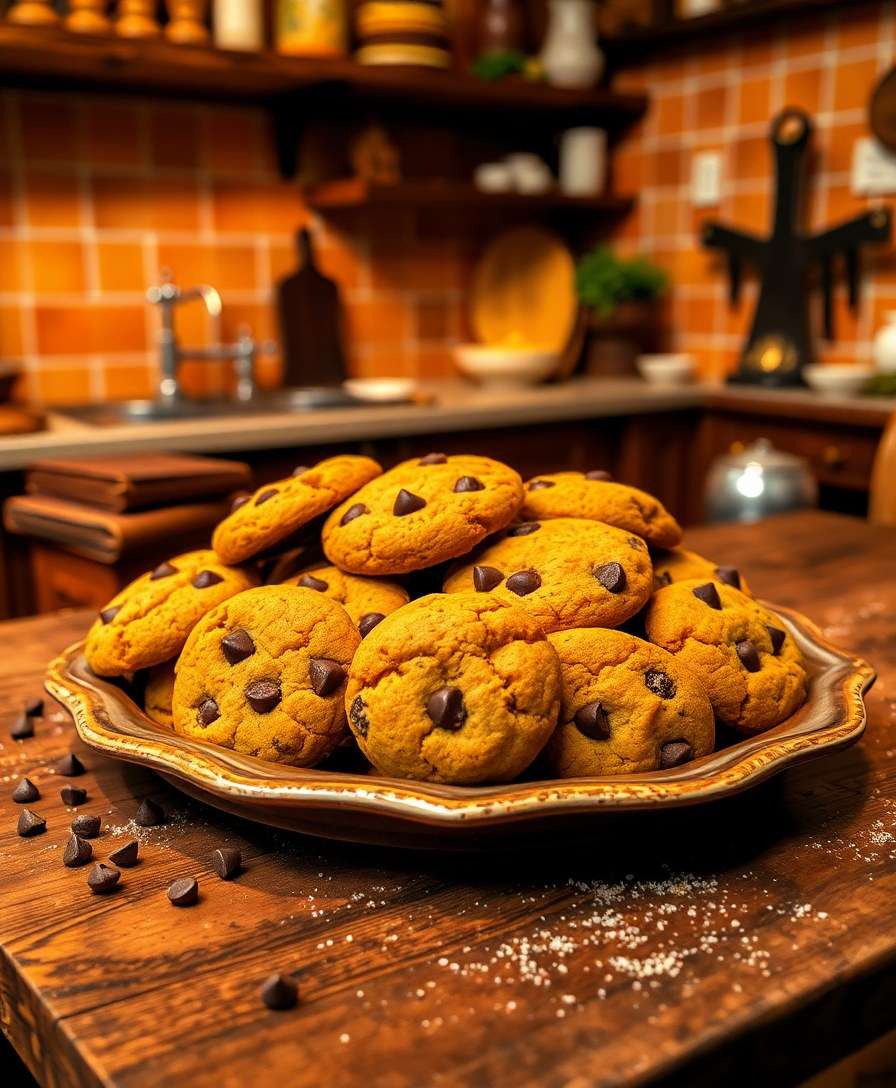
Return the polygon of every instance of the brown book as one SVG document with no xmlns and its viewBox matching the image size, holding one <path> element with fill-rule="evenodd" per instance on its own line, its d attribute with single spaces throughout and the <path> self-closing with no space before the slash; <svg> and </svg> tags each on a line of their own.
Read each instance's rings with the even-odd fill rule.
<svg viewBox="0 0 896 1088">
<path fill-rule="evenodd" d="M 122 512 L 194 501 L 207 501 L 250 486 L 251 472 L 246 464 L 228 460 L 160 453 L 144 453 L 139 455 L 74 459 L 47 459 L 35 463 L 27 470 L 26 487 L 29 494 L 51 496 L 105 510 Z"/>
</svg>

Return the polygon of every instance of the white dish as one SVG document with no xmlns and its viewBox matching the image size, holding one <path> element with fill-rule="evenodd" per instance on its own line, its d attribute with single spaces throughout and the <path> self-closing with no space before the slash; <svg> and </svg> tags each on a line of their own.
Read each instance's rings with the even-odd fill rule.
<svg viewBox="0 0 896 1088">
<path fill-rule="evenodd" d="M 462 344 L 455 347 L 454 356 L 456 364 L 463 373 L 490 387 L 516 387 L 534 384 L 544 380 L 554 372 L 559 360 L 559 353 L 555 348 L 534 347 L 505 347 L 494 345 Z"/>
<path fill-rule="evenodd" d="M 349 395 L 358 399 L 376 403 L 403 401 L 411 399 L 417 390 L 417 382 L 411 378 L 396 377 L 394 378 L 370 378 L 346 379 L 343 383 L 343 388 Z"/>
<path fill-rule="evenodd" d="M 803 375 L 811 388 L 823 396 L 846 396 L 858 394 L 874 373 L 874 368 L 865 365 L 847 364 L 815 364 L 804 367 Z"/>
<path fill-rule="evenodd" d="M 650 384 L 667 385 L 680 385 L 692 381 L 695 371 L 695 361 L 690 355 L 682 354 L 648 354 L 639 356 L 637 360 L 637 368 L 642 378 Z"/>
</svg>

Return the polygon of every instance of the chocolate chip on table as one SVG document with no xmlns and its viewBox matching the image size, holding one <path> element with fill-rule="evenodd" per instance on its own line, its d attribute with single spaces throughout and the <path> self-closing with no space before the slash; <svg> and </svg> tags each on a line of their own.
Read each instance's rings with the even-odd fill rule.
<svg viewBox="0 0 896 1088">
<path fill-rule="evenodd" d="M 297 585 L 303 587 L 311 589 L 320 592 L 324 592 L 329 588 L 329 584 L 324 580 L 317 578 L 310 574 L 303 574 L 298 580 Z"/>
<path fill-rule="evenodd" d="M 121 610 L 121 606 L 112 606 L 100 611 L 99 616 L 103 624 L 106 625 L 110 623 Z"/>
<path fill-rule="evenodd" d="M 253 639 L 245 629 L 237 629 L 225 635 L 221 642 L 222 653 L 229 664 L 233 666 L 253 655 L 256 649 Z"/>
<path fill-rule="evenodd" d="M 92 860 L 93 852 L 91 844 L 72 831 L 63 853 L 63 863 L 66 867 L 73 868 L 83 866 Z"/>
<path fill-rule="evenodd" d="M 126 844 L 109 854 L 108 860 L 116 866 L 127 868 L 132 867 L 137 864 L 139 849 L 139 844 L 137 840 L 131 840 Z"/>
<path fill-rule="evenodd" d="M 355 503 L 341 517 L 339 524 L 343 526 L 359 517 L 369 513 L 369 508 L 362 503 Z"/>
<path fill-rule="evenodd" d="M 537 531 L 541 526 L 539 522 L 525 522 L 510 528 L 507 532 L 507 537 L 516 537 L 528 535 Z"/>
<path fill-rule="evenodd" d="M 141 802 L 134 819 L 137 825 L 143 827 L 153 827 L 161 825 L 166 822 L 166 815 L 164 809 L 158 804 L 149 798 L 144 798 Z"/>
<path fill-rule="evenodd" d="M 447 456 L 443 453 L 436 453 L 427 454 L 419 460 L 418 464 L 424 466 L 447 463 Z"/>
<path fill-rule="evenodd" d="M 150 580 L 158 580 L 177 573 L 177 568 L 169 562 L 165 561 L 157 566 L 150 574 Z"/>
<path fill-rule="evenodd" d="M 778 655 L 782 647 L 786 637 L 786 632 L 782 629 L 770 625 L 766 627 L 771 641 L 773 655 Z"/>
<path fill-rule="evenodd" d="M 268 488 L 258 493 L 255 499 L 255 506 L 261 505 L 274 497 L 278 494 L 278 490 L 275 488 Z"/>
<path fill-rule="evenodd" d="M 607 470 L 593 470 L 584 474 L 586 479 L 594 481 L 612 481 L 613 477 Z"/>
<path fill-rule="evenodd" d="M 272 711 L 281 701 L 281 689 L 279 680 L 273 679 L 259 679 L 248 684 L 244 690 L 245 697 L 251 708 L 258 713 L 264 714 Z"/>
<path fill-rule="evenodd" d="M 91 814 L 80 814 L 74 818 L 70 825 L 72 832 L 76 835 L 86 839 L 94 838 L 99 835 L 101 828 L 101 820 L 100 816 Z"/>
<path fill-rule="evenodd" d="M 623 567 L 617 562 L 610 562 L 594 569 L 593 574 L 600 584 L 611 593 L 619 593 L 625 588 L 627 579 Z"/>
<path fill-rule="evenodd" d="M 493 589 L 503 581 L 504 577 L 503 573 L 496 568 L 484 565 L 475 565 L 473 571 L 473 580 L 474 588 L 480 592 L 487 592 Z"/>
<path fill-rule="evenodd" d="M 608 718 L 604 709 L 598 700 L 585 705 L 578 710 L 574 716 L 573 720 L 579 731 L 588 738 L 598 740 L 607 739 L 611 732 Z"/>
<path fill-rule="evenodd" d="M 223 577 L 215 572 L 208 570 L 202 570 L 195 575 L 191 583 L 193 587 L 200 589 L 208 588 L 223 581 Z"/>
<path fill-rule="evenodd" d="M 309 466 L 303 465 L 299 465 L 294 468 L 291 473 L 292 477 L 298 477 L 309 471 Z"/>
<path fill-rule="evenodd" d="M 665 743 L 660 750 L 660 768 L 665 769 L 681 765 L 692 760 L 694 755 L 692 747 L 687 741 L 679 740 Z"/>
<path fill-rule="evenodd" d="M 26 712 L 22 711 L 15 718 L 10 728 L 10 737 L 15 740 L 21 740 L 28 739 L 34 736 L 34 719 L 28 716 Z"/>
<path fill-rule="evenodd" d="M 57 763 L 56 768 L 57 774 L 67 777 L 76 777 L 85 773 L 86 768 L 77 756 L 73 753 L 70 753 L 65 756 Z"/>
<path fill-rule="evenodd" d="M 378 612 L 370 612 L 361 616 L 358 623 L 358 629 L 362 637 L 366 637 L 386 616 L 382 613 Z"/>
<path fill-rule="evenodd" d="M 718 580 L 737 589 L 741 589 L 741 580 L 739 572 L 736 568 L 729 566 L 718 566 L 715 571 Z"/>
<path fill-rule="evenodd" d="M 26 804 L 36 802 L 40 797 L 40 791 L 30 779 L 24 777 L 17 785 L 12 794 L 12 800 L 17 803 Z"/>
<path fill-rule="evenodd" d="M 229 880 L 239 872 L 242 866 L 241 854 L 239 850 L 235 848 L 222 847 L 215 850 L 212 855 L 211 862 L 213 869 L 222 880 Z"/>
<path fill-rule="evenodd" d="M 721 610 L 722 604 L 716 586 L 711 582 L 693 588 L 692 592 L 695 598 L 696 598 L 714 610 Z"/>
<path fill-rule="evenodd" d="M 530 594 L 541 586 L 542 582 L 540 575 L 535 571 L 530 569 L 516 572 L 508 577 L 505 584 L 508 589 L 520 596 L 524 596 Z"/>
<path fill-rule="evenodd" d="M 71 807 L 75 807 L 84 803 L 87 799 L 87 790 L 81 787 L 67 785 L 61 788 L 60 795 L 64 804 Z"/>
<path fill-rule="evenodd" d="M 446 686 L 438 690 L 428 697 L 426 704 L 426 711 L 431 720 L 439 727 L 449 729 L 459 729 L 466 719 L 467 714 L 462 691 L 456 687 Z"/>
<path fill-rule="evenodd" d="M 677 689 L 674 680 L 665 673 L 660 670 L 648 670 L 645 674 L 645 686 L 653 693 L 664 699 L 670 699 L 675 696 Z"/>
<path fill-rule="evenodd" d="M 39 697 L 33 697 L 26 700 L 24 704 L 24 713 L 28 718 L 43 717 L 45 704 L 43 698 Z"/>
<path fill-rule="evenodd" d="M 546 489 L 556 486 L 556 482 L 548 480 L 538 479 L 529 482 L 527 486 L 528 490 L 532 491 Z"/>
<path fill-rule="evenodd" d="M 95 894 L 106 894 L 112 891 L 119 884 L 121 873 L 117 868 L 99 861 L 92 868 L 87 879 L 87 884 Z"/>
<path fill-rule="evenodd" d="M 251 493 L 239 493 L 233 500 L 230 509 L 230 513 L 233 513 L 241 507 L 248 503 L 251 498 Z"/>
<path fill-rule="evenodd" d="M 421 497 L 403 488 L 399 490 L 393 505 L 393 515 L 398 516 L 405 516 L 414 512 L 418 511 L 426 506 L 426 501 Z"/>
<path fill-rule="evenodd" d="M 201 702 L 197 708 L 197 721 L 199 725 L 206 726 L 210 725 L 220 717 L 220 711 L 217 703 L 213 698 L 209 697 Z"/>
<path fill-rule="evenodd" d="M 470 476 L 462 476 L 456 482 L 453 489 L 455 493 L 474 492 L 484 490 L 485 486 L 481 481 L 474 477 Z"/>
<path fill-rule="evenodd" d="M 172 905 L 180 907 L 186 907 L 194 905 L 199 899 L 199 884 L 193 877 L 186 877 L 174 881 L 167 890 L 167 896 Z"/>
<path fill-rule="evenodd" d="M 359 694 L 352 702 L 349 712 L 349 717 L 351 722 L 362 737 L 366 737 L 369 729 L 369 720 L 366 714 L 366 705 Z"/>
<path fill-rule="evenodd" d="M 30 837 L 41 833 L 46 830 L 46 820 L 34 811 L 26 808 L 20 813 L 17 826 L 17 832 L 20 837 Z"/>
<path fill-rule="evenodd" d="M 265 1006 L 274 1011 L 283 1011 L 293 1008 L 298 1000 L 298 987 L 292 980 L 281 974 L 275 974 L 268 977 L 262 985 L 260 991 L 261 999 Z"/>
<path fill-rule="evenodd" d="M 334 660 L 325 658 L 312 658 L 310 662 L 309 673 L 312 690 L 319 696 L 324 697 L 329 696 L 339 689 L 346 677 L 346 670 L 340 663 Z"/>
<path fill-rule="evenodd" d="M 761 667 L 760 658 L 755 646 L 751 640 L 747 639 L 737 643 L 735 647 L 738 658 L 745 669 L 750 672 L 758 672 Z"/>
</svg>

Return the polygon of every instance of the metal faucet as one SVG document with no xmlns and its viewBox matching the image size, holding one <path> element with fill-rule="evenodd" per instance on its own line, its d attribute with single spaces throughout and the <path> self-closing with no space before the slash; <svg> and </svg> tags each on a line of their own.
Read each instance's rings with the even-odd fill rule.
<svg viewBox="0 0 896 1088">
<path fill-rule="evenodd" d="M 178 377 L 179 365 L 184 360 L 233 360 L 237 380 L 235 400 L 248 401 L 255 397 L 255 363 L 258 347 L 247 326 L 240 326 L 237 342 L 230 344 L 220 344 L 220 322 L 222 303 L 219 292 L 213 286 L 202 284 L 183 291 L 175 284 L 169 270 L 163 269 L 160 284 L 149 287 L 146 293 L 147 302 L 160 307 L 161 322 L 158 337 L 160 369 L 159 400 L 169 405 L 181 399 L 182 395 Z M 209 315 L 212 344 L 207 347 L 180 347 L 174 327 L 174 311 L 177 304 L 198 298 L 202 299 Z"/>
</svg>

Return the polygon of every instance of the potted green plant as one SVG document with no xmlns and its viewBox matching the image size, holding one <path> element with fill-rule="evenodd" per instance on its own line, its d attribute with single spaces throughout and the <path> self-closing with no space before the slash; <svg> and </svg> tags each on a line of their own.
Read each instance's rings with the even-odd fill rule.
<svg viewBox="0 0 896 1088">
<path fill-rule="evenodd" d="M 622 374 L 635 373 L 635 360 L 640 353 L 658 350 L 660 333 L 659 301 L 668 289 L 668 277 L 665 271 L 641 255 L 630 258 L 619 257 L 609 246 L 599 245 L 582 257 L 576 266 L 576 284 L 579 301 L 585 316 L 587 331 L 584 355 L 586 372 L 593 374 Z"/>
</svg>

